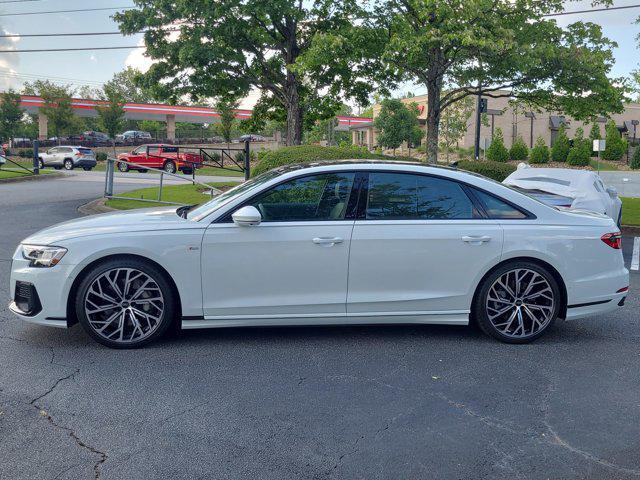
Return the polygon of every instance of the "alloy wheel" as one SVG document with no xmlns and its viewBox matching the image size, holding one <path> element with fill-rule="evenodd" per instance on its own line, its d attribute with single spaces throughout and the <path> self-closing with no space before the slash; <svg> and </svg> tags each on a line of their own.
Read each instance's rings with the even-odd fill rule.
<svg viewBox="0 0 640 480">
<path fill-rule="evenodd" d="M 507 271 L 497 278 L 488 290 L 485 306 L 488 319 L 494 328 L 502 335 L 516 339 L 523 339 L 534 335 L 544 329 L 553 319 L 556 301 L 553 290 L 548 280 L 542 274 L 530 269 L 522 268 Z"/>
<path fill-rule="evenodd" d="M 149 274 L 133 268 L 115 268 L 102 273 L 94 279 L 87 290 L 84 299 L 84 309 L 89 325 L 100 336 L 107 340 L 122 344 L 138 342 L 150 336 L 160 325 L 165 309 L 165 302 L 161 289 L 156 281 Z"/>
<path fill-rule="evenodd" d="M 174 163 L 170 161 L 164 164 L 164 170 L 169 173 L 176 173 L 176 167 Z"/>
</svg>

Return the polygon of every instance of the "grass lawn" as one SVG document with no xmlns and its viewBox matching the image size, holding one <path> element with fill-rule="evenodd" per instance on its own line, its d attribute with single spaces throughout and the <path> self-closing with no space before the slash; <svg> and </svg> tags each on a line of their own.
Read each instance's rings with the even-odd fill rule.
<svg viewBox="0 0 640 480">
<path fill-rule="evenodd" d="M 602 161 L 598 162 L 600 163 L 600 171 L 617 171 L 618 169 L 616 165 L 615 164 L 600 160 Z M 592 158 L 590 161 L 590 166 L 595 170 L 599 169 L 598 168 L 598 163 L 597 159 Z"/>
<path fill-rule="evenodd" d="M 620 197 L 623 203 L 622 210 L 622 224 L 632 226 L 640 226 L 640 198 Z"/>
<path fill-rule="evenodd" d="M 200 175 L 222 176 L 229 177 L 243 177 L 244 173 L 239 171 L 235 171 L 216 167 L 203 167 L 205 168 L 198 169 L 196 173 L 196 179 Z M 99 162 L 93 171 L 106 171 L 106 162 Z M 133 176 L 138 173 L 137 171 L 132 171 L 130 172 Z M 150 171 L 147 173 L 155 173 L 157 172 Z"/>
<path fill-rule="evenodd" d="M 0 169 L 0 180 L 4 179 L 22 177 L 26 177 L 33 176 L 27 172 L 17 167 L 14 169 L 9 170 L 5 168 Z M 52 173 L 50 172 L 40 172 L 43 174 Z"/>
<path fill-rule="evenodd" d="M 171 185 L 163 187 L 162 200 L 172 202 L 187 204 L 200 204 L 212 199 L 209 195 L 204 194 L 200 191 L 204 188 L 198 185 L 184 184 L 186 185 Z M 142 202 L 134 200 L 124 199 L 110 199 L 105 203 L 109 207 L 122 210 L 126 210 L 140 208 L 146 208 L 156 206 L 167 206 L 160 203 Z M 158 187 L 150 187 L 127 192 L 117 196 L 123 196 L 157 200 L 158 191 Z M 237 186 L 237 182 L 216 182 L 208 184 L 213 187 L 222 190 Z"/>
</svg>

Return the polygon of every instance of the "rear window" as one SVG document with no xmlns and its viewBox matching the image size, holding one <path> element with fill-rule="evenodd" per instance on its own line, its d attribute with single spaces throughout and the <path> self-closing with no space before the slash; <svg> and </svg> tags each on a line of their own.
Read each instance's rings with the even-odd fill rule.
<svg viewBox="0 0 640 480">
<path fill-rule="evenodd" d="M 528 218 L 526 214 L 502 200 L 494 196 L 476 188 L 472 188 L 473 192 L 477 196 L 489 217 L 493 219 L 523 219 Z"/>
<path fill-rule="evenodd" d="M 86 155 L 93 155 L 93 151 L 91 149 L 85 148 L 79 148 L 78 150 L 81 154 Z"/>
<path fill-rule="evenodd" d="M 570 186 L 571 182 L 563 180 L 553 178 L 543 177 L 526 177 L 528 178 L 523 178 L 517 179 L 521 181 L 539 182 L 548 183 L 566 186 Z"/>
<path fill-rule="evenodd" d="M 168 147 L 163 147 L 162 150 L 165 153 L 177 153 L 178 151 L 178 147 L 170 146 Z"/>
</svg>

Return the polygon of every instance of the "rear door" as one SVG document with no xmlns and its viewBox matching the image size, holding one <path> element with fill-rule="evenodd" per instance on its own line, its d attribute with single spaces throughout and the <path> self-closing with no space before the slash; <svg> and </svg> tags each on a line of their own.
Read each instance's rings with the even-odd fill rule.
<svg viewBox="0 0 640 480">
<path fill-rule="evenodd" d="M 373 171 L 369 173 L 367 190 L 360 198 L 359 214 L 354 226 L 350 252 L 347 310 L 348 316 L 394 317 L 401 321 L 410 321 L 412 317 L 430 315 L 434 322 L 466 322 L 474 289 L 481 273 L 491 264 L 497 262 L 501 254 L 503 239 L 502 229 L 496 221 L 487 218 L 466 186 L 450 179 L 420 174 Z"/>
</svg>

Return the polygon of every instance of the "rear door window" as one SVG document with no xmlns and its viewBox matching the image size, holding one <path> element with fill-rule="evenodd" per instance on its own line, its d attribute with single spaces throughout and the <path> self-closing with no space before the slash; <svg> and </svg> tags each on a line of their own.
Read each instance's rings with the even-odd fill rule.
<svg viewBox="0 0 640 480">
<path fill-rule="evenodd" d="M 369 184 L 366 214 L 366 220 L 401 220 L 468 219 L 481 218 L 480 214 L 474 207 L 473 203 L 458 182 L 441 178 L 421 175 L 398 173 L 376 173 L 369 174 Z"/>
</svg>

